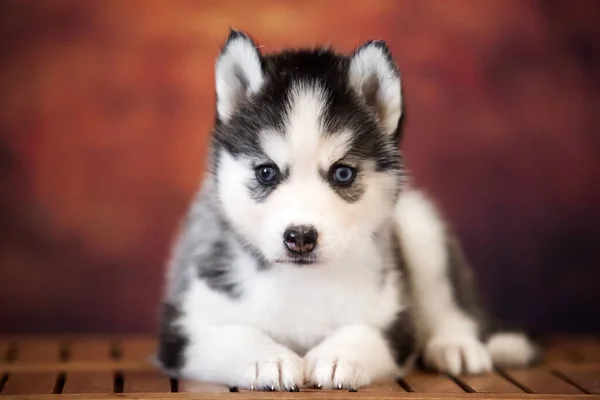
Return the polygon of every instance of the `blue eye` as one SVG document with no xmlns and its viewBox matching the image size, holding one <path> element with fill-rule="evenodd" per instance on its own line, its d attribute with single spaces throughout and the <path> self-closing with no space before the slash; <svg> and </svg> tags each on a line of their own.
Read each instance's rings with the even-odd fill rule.
<svg viewBox="0 0 600 400">
<path fill-rule="evenodd" d="M 349 185 L 354 179 L 356 174 L 354 169 L 348 166 L 342 165 L 333 166 L 330 174 L 332 178 L 336 183 L 343 185 Z"/>
<path fill-rule="evenodd" d="M 272 185 L 277 182 L 279 177 L 279 173 L 276 167 L 268 165 L 264 165 L 256 168 L 255 173 L 256 173 L 256 177 L 259 182 L 264 185 Z"/>
</svg>

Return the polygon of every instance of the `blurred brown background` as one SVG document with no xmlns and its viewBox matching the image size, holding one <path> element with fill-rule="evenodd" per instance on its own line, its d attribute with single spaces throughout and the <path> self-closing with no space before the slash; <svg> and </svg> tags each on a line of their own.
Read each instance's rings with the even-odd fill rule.
<svg viewBox="0 0 600 400">
<path fill-rule="evenodd" d="M 527 1 L 523 0 L 445 1 L 174 1 L 131 0 L 62 1 L 3 1 L 0 6 L 0 332 L 145 332 L 155 327 L 165 261 L 174 229 L 200 179 L 214 111 L 213 64 L 230 26 L 249 31 L 268 52 L 289 45 L 331 44 L 348 51 L 368 39 L 378 38 L 387 40 L 402 71 L 408 108 L 405 150 L 417 180 L 435 196 L 460 235 L 494 311 L 503 318 L 543 331 L 600 332 L 600 1 Z"/>
</svg>

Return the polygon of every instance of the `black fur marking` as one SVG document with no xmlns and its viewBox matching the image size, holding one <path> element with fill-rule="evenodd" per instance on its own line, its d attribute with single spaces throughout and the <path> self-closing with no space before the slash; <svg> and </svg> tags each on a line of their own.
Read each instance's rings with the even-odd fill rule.
<svg viewBox="0 0 600 400">
<path fill-rule="evenodd" d="M 326 106 L 320 122 L 325 132 L 334 133 L 349 129 L 352 133 L 352 142 L 349 154 L 356 158 L 375 160 L 377 171 L 402 170 L 402 164 L 398 149 L 398 138 L 385 134 L 381 128 L 376 115 L 365 102 L 352 89 L 348 80 L 348 73 L 351 56 L 343 55 L 326 49 L 302 50 L 289 50 L 261 57 L 265 79 L 265 84 L 259 92 L 253 95 L 237 109 L 226 124 L 217 119 L 214 132 L 214 142 L 219 149 L 224 149 L 235 157 L 244 156 L 263 159 L 264 155 L 260 145 L 261 134 L 265 130 L 271 130 L 283 134 L 293 87 L 300 83 L 319 87 L 325 96 Z"/>
<path fill-rule="evenodd" d="M 397 365 L 401 368 L 405 366 L 407 362 L 412 356 L 416 354 L 417 348 L 417 342 L 415 336 L 415 332 L 411 318 L 407 311 L 403 311 L 398 314 L 396 318 L 390 326 L 384 333 L 389 345 Z"/>
<path fill-rule="evenodd" d="M 254 43 L 252 39 L 246 34 L 245 33 L 232 28 L 230 28 L 228 38 L 227 38 L 225 46 L 230 42 L 236 39 L 241 38 L 242 38 L 251 42 Z"/>
<path fill-rule="evenodd" d="M 395 319 L 384 333 L 397 365 L 402 369 L 409 359 L 418 352 L 418 344 L 415 336 L 416 332 L 412 318 L 410 308 L 400 312 Z M 411 289 L 408 278 L 406 274 L 408 271 L 403 254 L 401 250 L 399 240 L 396 234 L 392 234 L 392 243 L 395 261 L 395 267 L 400 273 L 400 278 L 401 292 L 405 298 L 411 298 L 410 293 Z M 387 277 L 389 271 L 384 271 L 383 282 Z"/>
<path fill-rule="evenodd" d="M 240 294 L 236 284 L 233 281 L 231 277 L 231 264 L 234 258 L 229 243 L 222 239 L 214 243 L 211 248 L 210 252 L 198 255 L 195 261 L 198 277 L 203 280 L 213 289 L 225 293 L 234 298 L 238 298 Z"/>
<path fill-rule="evenodd" d="M 330 172 L 325 170 L 320 170 L 319 172 L 323 180 L 327 182 L 333 191 L 337 193 L 344 200 L 349 203 L 353 203 L 359 200 L 365 192 L 366 188 L 364 181 L 364 177 L 360 170 L 357 170 L 357 174 L 354 180 L 351 184 L 347 186 L 343 186 L 333 181 L 330 175 Z"/>
<path fill-rule="evenodd" d="M 182 334 L 180 330 L 176 325 L 177 321 L 181 316 L 180 310 L 172 304 L 167 303 L 163 303 L 159 333 L 159 340 L 157 357 L 163 368 L 167 370 L 171 373 L 175 373 L 184 365 L 184 351 L 188 343 L 188 338 Z"/>
<path fill-rule="evenodd" d="M 250 195 L 252 199 L 259 203 L 265 201 L 271 193 L 272 193 L 288 178 L 290 173 L 288 168 L 284 168 L 280 173 L 278 181 L 274 184 L 270 185 L 262 185 L 253 175 L 250 182 L 248 182 L 247 187 L 250 192 Z"/>
<path fill-rule="evenodd" d="M 387 44 L 384 40 L 369 40 L 362 45 L 357 48 L 354 53 L 355 55 L 367 48 L 372 46 L 376 47 L 381 50 L 385 57 L 388 63 L 390 68 L 397 73 L 399 73 L 397 66 L 393 59 L 392 54 Z"/>
<path fill-rule="evenodd" d="M 259 250 L 246 241 L 221 215 L 220 228 L 222 232 L 221 238 L 211 245 L 209 252 L 203 253 L 197 256 L 195 260 L 196 270 L 198 278 L 205 280 L 210 287 L 215 290 L 221 292 L 234 299 L 239 299 L 242 295 L 242 290 L 233 278 L 232 264 L 234 261 L 232 246 L 235 246 L 234 241 L 256 260 L 259 270 L 264 270 L 270 267 L 270 263 L 266 259 Z M 231 241 L 227 240 L 228 236 Z"/>
<path fill-rule="evenodd" d="M 187 287 L 189 280 L 195 276 L 199 279 L 205 280 L 212 289 L 223 293 L 233 299 L 238 299 L 243 295 L 242 287 L 236 283 L 233 268 L 236 250 L 240 248 L 252 256 L 256 261 L 258 270 L 266 269 L 270 265 L 261 252 L 245 240 L 227 220 L 216 206 L 217 202 L 216 186 L 208 181 L 209 188 L 197 198 L 193 209 L 187 219 L 182 239 L 181 255 L 177 261 L 176 265 L 181 271 L 175 275 L 175 280 L 184 283 L 186 287 L 178 288 L 177 293 L 179 293 Z M 193 240 L 199 235 L 194 230 L 199 228 L 198 224 L 213 233 L 201 241 Z M 191 272 L 191 277 L 185 273 L 187 265 L 193 265 Z"/>
</svg>

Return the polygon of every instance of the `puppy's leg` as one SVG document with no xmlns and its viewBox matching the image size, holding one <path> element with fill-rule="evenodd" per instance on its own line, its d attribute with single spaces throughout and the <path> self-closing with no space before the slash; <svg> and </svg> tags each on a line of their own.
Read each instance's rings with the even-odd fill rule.
<svg viewBox="0 0 600 400">
<path fill-rule="evenodd" d="M 327 338 L 316 347 L 309 351 L 305 357 L 306 363 L 306 382 L 310 385 L 314 385 L 326 389 L 343 389 L 354 390 L 368 385 L 375 380 L 397 375 L 399 371 L 384 335 L 378 329 L 365 326 L 356 325 L 342 328 Z"/>
<path fill-rule="evenodd" d="M 532 361 L 536 354 L 534 345 L 524 336 L 510 337 L 494 335 L 490 336 L 488 319 L 480 305 L 470 268 L 463 255 L 457 240 L 449 235 L 435 208 L 423 194 L 417 191 L 408 191 L 400 195 L 395 212 L 397 231 L 402 251 L 406 264 L 411 296 L 414 308 L 414 321 L 424 352 L 423 357 L 426 364 L 435 369 L 455 375 L 463 373 L 475 374 L 490 371 L 493 363 L 504 363 L 509 360 L 516 364 L 524 365 Z"/>
<path fill-rule="evenodd" d="M 179 373 L 183 378 L 221 383 L 234 387 L 252 390 L 278 390 L 297 391 L 303 383 L 304 375 L 304 360 L 289 349 L 277 343 L 257 329 L 249 326 L 239 325 L 221 325 L 203 327 L 189 336 L 189 341 L 184 353 L 185 362 Z"/>
</svg>

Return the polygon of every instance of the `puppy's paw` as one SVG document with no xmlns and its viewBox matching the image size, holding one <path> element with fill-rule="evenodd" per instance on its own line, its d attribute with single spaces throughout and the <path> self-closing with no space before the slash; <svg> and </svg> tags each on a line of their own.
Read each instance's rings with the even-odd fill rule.
<svg viewBox="0 0 600 400">
<path fill-rule="evenodd" d="M 349 354 L 330 354 L 321 352 L 317 350 L 306 355 L 306 381 L 310 386 L 314 386 L 325 389 L 342 389 L 354 391 L 371 383 L 371 378 L 367 367 L 356 358 Z"/>
<path fill-rule="evenodd" d="M 248 363 L 246 369 L 247 385 L 242 385 L 251 390 L 264 391 L 298 391 L 303 384 L 304 380 L 304 370 L 305 364 L 303 359 L 294 353 L 284 348 L 283 348 L 280 354 L 273 354 L 260 357 Z"/>
<path fill-rule="evenodd" d="M 305 356 L 306 364 L 306 380 L 309 385 L 329 389 L 345 389 L 353 391 L 366 386 L 377 380 L 390 377 L 397 373 L 398 369 L 385 339 L 379 330 L 368 326 L 355 325 L 342 328 L 327 338 Z"/>
<path fill-rule="evenodd" d="M 433 338 L 427 343 L 424 353 L 424 360 L 428 367 L 454 376 L 462 374 L 479 374 L 490 372 L 493 367 L 490 355 L 484 344 L 475 337 L 471 335 L 465 334 L 466 335 L 446 336 L 441 335 Z"/>
</svg>

